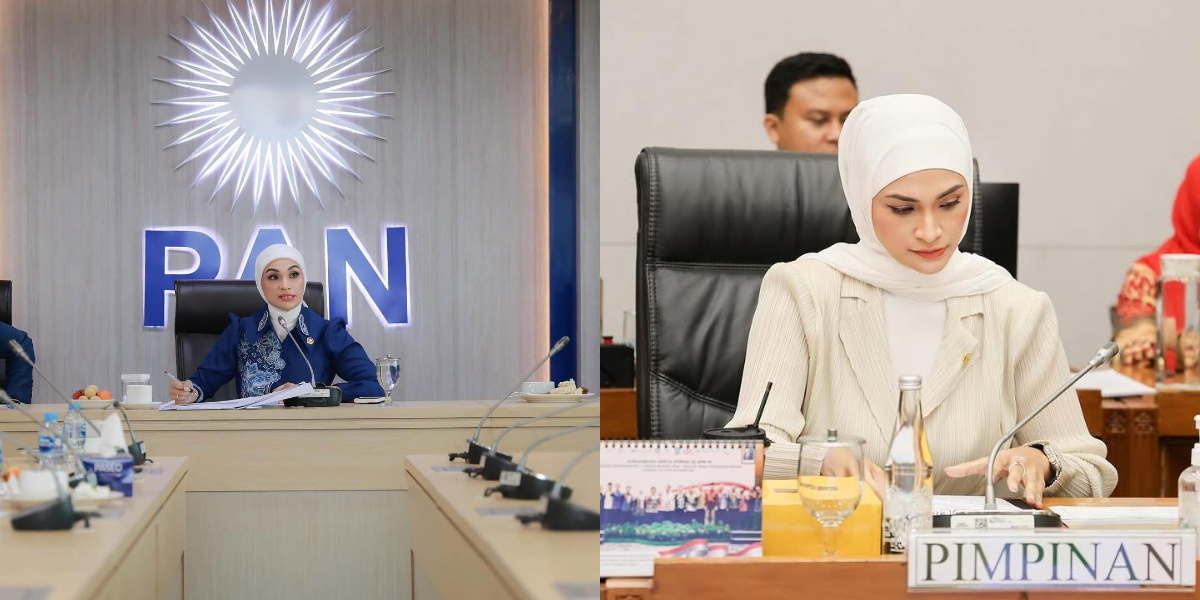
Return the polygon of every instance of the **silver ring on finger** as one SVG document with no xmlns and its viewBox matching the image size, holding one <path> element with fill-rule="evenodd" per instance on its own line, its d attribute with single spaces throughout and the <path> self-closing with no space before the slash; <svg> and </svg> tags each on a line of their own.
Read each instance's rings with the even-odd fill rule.
<svg viewBox="0 0 1200 600">
<path fill-rule="evenodd" d="M 1026 473 L 1025 459 L 1019 456 L 1012 459 L 1011 463 L 1012 467 L 1020 466 L 1022 472 L 1022 480 Z"/>
</svg>

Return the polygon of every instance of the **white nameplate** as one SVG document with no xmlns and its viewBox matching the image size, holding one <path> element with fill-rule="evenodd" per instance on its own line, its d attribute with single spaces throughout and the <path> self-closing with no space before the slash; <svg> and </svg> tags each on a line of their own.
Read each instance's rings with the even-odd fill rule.
<svg viewBox="0 0 1200 600">
<path fill-rule="evenodd" d="M 908 546 L 908 586 L 910 590 L 972 588 L 1004 589 L 1057 588 L 1127 588 L 1145 586 L 1194 587 L 1196 572 L 1195 530 L 1176 530 L 1000 531 L 927 529 L 912 532 Z"/>
<path fill-rule="evenodd" d="M 330 390 L 327 388 L 319 388 L 315 389 L 311 392 L 304 394 L 299 397 L 310 398 L 326 398 L 330 397 Z"/>
<path fill-rule="evenodd" d="M 500 475 L 499 480 L 501 485 L 518 486 L 521 481 L 521 473 L 514 470 L 509 470 L 507 471 L 502 471 Z"/>
<path fill-rule="evenodd" d="M 1031 513 L 1015 513 L 1011 514 L 985 514 L 975 515 L 971 514 L 951 515 L 951 529 L 958 530 L 1033 530 L 1035 526 L 1035 516 Z"/>
</svg>

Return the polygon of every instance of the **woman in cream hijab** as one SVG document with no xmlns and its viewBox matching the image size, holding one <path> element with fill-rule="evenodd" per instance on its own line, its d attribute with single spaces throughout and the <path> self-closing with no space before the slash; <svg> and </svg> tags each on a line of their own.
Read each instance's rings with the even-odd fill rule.
<svg viewBox="0 0 1200 600">
<path fill-rule="evenodd" d="M 196 372 L 189 380 L 173 383 L 170 390 L 172 399 L 179 404 L 201 401 L 211 398 L 226 383 L 235 376 L 239 397 L 258 396 L 306 382 L 314 375 L 317 383 L 332 384 L 335 375 L 341 377 L 342 401 L 347 402 L 362 396 L 383 396 L 383 391 L 376 379 L 376 369 L 364 350 L 350 335 L 343 319 L 326 320 L 302 303 L 307 278 L 303 256 L 292 246 L 277 244 L 265 248 L 255 260 L 256 285 L 266 304 L 248 317 L 242 318 L 230 313 L 230 323 Z"/>
<path fill-rule="evenodd" d="M 798 459 L 796 436 L 833 429 L 866 438 L 867 478 L 877 488 L 897 413 L 899 375 L 922 376 L 922 406 L 935 468 L 934 491 L 939 494 L 982 494 L 987 453 L 1002 433 L 1043 400 L 1069 375 L 1050 298 L 1012 279 L 1006 271 L 983 257 L 958 251 L 970 211 L 973 178 L 971 144 L 963 120 L 940 100 L 920 95 L 894 95 L 865 100 L 850 113 L 839 142 L 838 158 L 841 180 L 860 242 L 832 247 L 771 268 L 764 278 L 750 334 L 738 408 L 730 426 L 753 423 L 766 382 L 775 382 L 761 424 L 773 441 L 767 456 L 766 477 L 794 478 Z M 1105 460 L 1106 446 L 1089 435 L 1072 389 L 1016 434 L 1015 442 L 999 454 L 993 478 L 1005 478 L 1009 491 L 1040 507 L 1043 495 L 1108 496 L 1117 482 L 1116 470 Z"/>
</svg>

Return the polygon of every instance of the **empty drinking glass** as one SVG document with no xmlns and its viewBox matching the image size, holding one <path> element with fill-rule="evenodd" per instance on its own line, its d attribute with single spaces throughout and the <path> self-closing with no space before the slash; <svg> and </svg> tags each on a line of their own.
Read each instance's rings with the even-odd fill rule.
<svg viewBox="0 0 1200 600">
<path fill-rule="evenodd" d="M 843 520 L 852 514 L 859 504 L 862 493 L 863 456 L 862 451 L 865 440 L 852 436 L 839 436 L 836 430 L 830 429 L 825 436 L 800 437 L 795 441 L 799 445 L 800 455 L 797 476 L 797 488 L 801 504 L 822 526 L 823 534 L 824 556 L 830 558 L 836 557 L 839 528 Z"/>
</svg>

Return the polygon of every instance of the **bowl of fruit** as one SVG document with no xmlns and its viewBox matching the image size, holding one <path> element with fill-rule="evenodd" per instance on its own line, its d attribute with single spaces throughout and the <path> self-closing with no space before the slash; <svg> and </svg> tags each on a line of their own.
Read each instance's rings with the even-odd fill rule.
<svg viewBox="0 0 1200 600">
<path fill-rule="evenodd" d="M 82 389 L 76 390 L 72 395 L 72 401 L 80 404 L 80 408 L 87 409 L 99 409 L 106 408 L 112 405 L 113 396 L 110 391 L 99 389 L 97 385 L 91 384 Z"/>
</svg>

